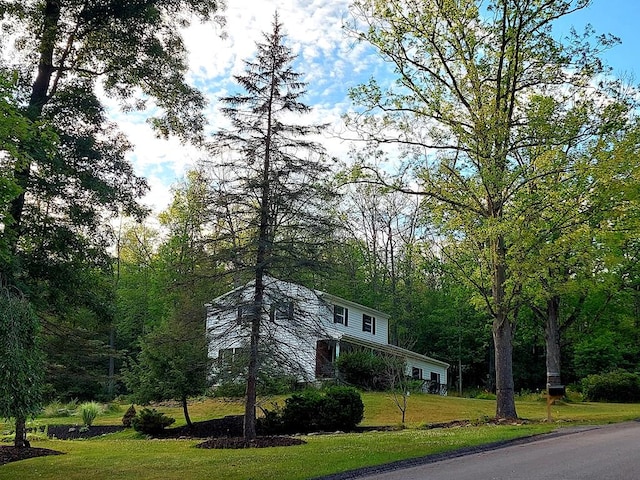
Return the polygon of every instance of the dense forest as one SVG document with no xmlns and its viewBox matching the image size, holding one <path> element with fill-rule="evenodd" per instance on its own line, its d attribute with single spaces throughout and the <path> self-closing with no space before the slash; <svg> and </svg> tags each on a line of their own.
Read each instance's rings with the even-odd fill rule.
<svg viewBox="0 0 640 480">
<path fill-rule="evenodd" d="M 357 138 L 349 158 L 329 159 L 318 135 L 326 126 L 306 123 L 305 85 L 277 14 L 236 81 L 239 90 L 220 100 L 230 128 L 205 136 L 204 96 L 185 80 L 188 69 L 181 32 L 191 17 L 220 22 L 218 1 L 0 1 L 3 40 L 0 49 L 13 49 L 13 62 L 0 63 L 0 243 L 0 331 L 8 341 L 0 344 L 1 414 L 24 419 L 47 399 L 109 399 L 134 393 L 139 399 L 182 398 L 207 391 L 204 304 L 232 289 L 267 274 L 315 288 L 391 314 L 391 342 L 450 363 L 450 390 L 498 392 L 497 416 L 514 417 L 513 392 L 544 389 L 549 380 L 574 385 L 589 374 L 640 370 L 639 128 L 636 89 L 613 77 L 599 55 L 617 40 L 588 31 L 559 41 L 550 34 L 554 21 L 588 5 L 585 0 L 492 0 L 488 9 L 476 1 L 354 0 L 345 33 L 367 44 L 392 66 L 396 79 L 390 86 L 373 79 L 349 92 L 355 106 L 346 121 Z M 107 115 L 104 94 L 133 110 L 152 102 L 158 115 L 149 120 L 161 136 L 175 136 L 200 148 L 202 160 L 173 187 L 170 207 L 155 217 L 137 203 L 148 187 L 125 158 L 130 145 Z M 10 405 L 6 385 L 18 383 L 31 400 Z"/>
</svg>

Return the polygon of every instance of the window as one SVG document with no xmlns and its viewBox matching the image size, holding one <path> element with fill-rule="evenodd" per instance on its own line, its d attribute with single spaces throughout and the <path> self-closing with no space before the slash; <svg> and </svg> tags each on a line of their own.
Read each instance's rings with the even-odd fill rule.
<svg viewBox="0 0 640 480">
<path fill-rule="evenodd" d="M 423 371 L 421 368 L 413 367 L 412 368 L 412 378 L 418 380 L 422 379 L 423 377 Z"/>
<path fill-rule="evenodd" d="M 292 321 L 294 316 L 294 303 L 291 301 L 281 301 L 271 305 L 269 315 L 271 321 L 284 321 Z"/>
<path fill-rule="evenodd" d="M 441 379 L 440 374 L 433 372 L 430 373 L 430 378 L 431 382 L 433 382 L 439 384 Z"/>
<path fill-rule="evenodd" d="M 362 331 L 365 332 L 371 333 L 375 336 L 375 318 L 370 316 L 366 314 L 363 314 Z"/>
<path fill-rule="evenodd" d="M 246 305 L 242 305 L 238 306 L 237 311 L 237 322 L 240 323 L 250 320 L 252 312 L 252 306 L 250 305 L 244 304 Z"/>
<path fill-rule="evenodd" d="M 344 307 L 338 305 L 334 305 L 333 307 L 334 313 L 334 323 L 339 323 L 345 325 L 343 326 L 348 326 L 348 309 Z"/>
</svg>

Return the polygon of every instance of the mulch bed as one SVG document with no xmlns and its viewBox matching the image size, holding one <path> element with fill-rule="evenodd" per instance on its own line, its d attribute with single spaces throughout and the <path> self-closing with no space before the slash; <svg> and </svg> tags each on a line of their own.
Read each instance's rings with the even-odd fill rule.
<svg viewBox="0 0 640 480">
<path fill-rule="evenodd" d="M 0 465 L 3 465 L 7 463 L 36 457 L 52 455 L 60 455 L 64 453 L 52 450 L 43 448 L 27 447 L 17 448 L 13 446 L 0 446 Z"/>
<path fill-rule="evenodd" d="M 67 440 L 91 438 L 107 434 L 114 433 L 124 430 L 125 426 L 92 426 L 88 428 L 84 428 L 76 425 L 49 425 L 47 431 L 48 437 L 63 440 Z"/>
</svg>

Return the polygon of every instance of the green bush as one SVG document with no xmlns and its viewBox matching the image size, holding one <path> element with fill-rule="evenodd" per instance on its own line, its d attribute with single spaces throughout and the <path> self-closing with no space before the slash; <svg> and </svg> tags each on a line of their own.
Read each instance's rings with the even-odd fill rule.
<svg viewBox="0 0 640 480">
<path fill-rule="evenodd" d="M 102 411 L 102 407 L 99 403 L 91 401 L 93 402 L 86 402 L 80 405 L 79 409 L 81 414 L 84 426 L 90 427 L 95 419 Z"/>
<path fill-rule="evenodd" d="M 345 387 L 331 387 L 326 390 L 321 407 L 321 420 L 320 424 L 321 430 L 353 430 L 357 424 L 362 421 L 364 412 L 364 405 L 361 399 L 359 392 L 353 388 Z"/>
<path fill-rule="evenodd" d="M 581 381 L 582 392 L 586 400 L 593 401 L 618 402 L 628 403 L 640 401 L 640 375 L 621 370 L 615 370 L 605 374 L 599 374 L 589 375 Z"/>
<path fill-rule="evenodd" d="M 261 407 L 264 416 L 257 419 L 257 429 L 260 434 L 278 435 L 287 432 L 284 425 L 283 414 L 283 409 L 276 403 L 271 410 Z"/>
<path fill-rule="evenodd" d="M 297 393 L 286 399 L 284 408 L 282 412 L 282 421 L 284 429 L 288 432 L 307 432 L 319 430 L 321 429 L 319 418 L 322 411 L 323 398 L 319 391 L 312 389 L 307 389 L 300 393 Z"/>
<path fill-rule="evenodd" d="M 62 403 L 59 399 L 48 404 L 40 416 L 45 418 L 68 417 L 75 413 L 78 407 L 78 403 L 77 400 L 73 400 L 67 403 Z"/>
<path fill-rule="evenodd" d="M 386 367 L 384 359 L 370 351 L 360 350 L 353 351 L 341 354 L 336 361 L 336 366 L 338 370 L 340 379 L 346 383 L 366 390 L 385 390 L 388 386 L 380 372 L 384 372 Z"/>
<path fill-rule="evenodd" d="M 175 419 L 167 416 L 163 413 L 157 411 L 153 409 L 144 408 L 133 418 L 132 423 L 133 428 L 138 432 L 151 435 L 160 433 L 168 426 L 174 423 Z"/>
<path fill-rule="evenodd" d="M 122 409 L 121 405 L 116 401 L 112 401 L 107 403 L 103 406 L 103 412 L 108 413 L 119 413 Z"/>
<path fill-rule="evenodd" d="M 363 418 L 364 406 L 358 391 L 350 387 L 330 387 L 323 393 L 313 389 L 308 389 L 300 393 L 294 394 L 285 400 L 284 408 L 277 407 L 273 410 L 263 410 L 265 416 L 259 420 L 259 428 L 266 434 L 295 433 L 305 433 L 316 431 L 352 430 Z"/>
</svg>

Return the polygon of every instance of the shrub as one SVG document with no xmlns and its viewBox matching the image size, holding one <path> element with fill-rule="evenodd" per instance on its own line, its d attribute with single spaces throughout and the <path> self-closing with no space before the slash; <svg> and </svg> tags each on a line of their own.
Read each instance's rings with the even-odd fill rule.
<svg viewBox="0 0 640 480">
<path fill-rule="evenodd" d="M 84 426 L 90 427 L 95 419 L 102 411 L 102 407 L 99 403 L 91 401 L 93 402 L 86 402 L 80 405 L 79 409 L 81 414 Z"/>
<path fill-rule="evenodd" d="M 274 405 L 272 410 L 260 407 L 264 416 L 257 419 L 257 429 L 261 435 L 262 434 L 278 435 L 287 432 L 284 425 L 283 416 L 283 409 L 276 403 Z"/>
<path fill-rule="evenodd" d="M 364 406 L 358 391 L 350 387 L 330 387 L 322 394 L 318 390 L 310 389 L 294 394 L 285 400 L 284 409 L 264 410 L 265 417 L 260 419 L 259 426 L 266 434 L 293 433 L 305 433 L 316 431 L 352 430 L 363 418 Z"/>
<path fill-rule="evenodd" d="M 128 428 L 132 426 L 132 422 L 134 418 L 135 418 L 137 413 L 133 404 L 132 404 L 125 413 L 122 418 L 122 424 L 126 427 Z"/>
<path fill-rule="evenodd" d="M 77 405 L 73 405 L 70 410 L 68 405 L 63 403 L 59 401 L 54 401 L 45 406 L 44 410 L 40 416 L 45 418 L 68 417 L 77 409 Z"/>
<path fill-rule="evenodd" d="M 174 423 L 175 419 L 167 416 L 163 413 L 157 411 L 154 409 L 143 408 L 140 413 L 133 418 L 132 423 L 134 429 L 138 432 L 151 435 L 161 433 L 164 429 L 166 427 Z"/>
<path fill-rule="evenodd" d="M 285 400 L 285 405 L 282 414 L 282 421 L 284 429 L 288 432 L 308 432 L 320 429 L 319 418 L 322 411 L 323 396 L 316 390 L 312 389 L 308 389 L 302 392 L 294 394 Z"/>
<path fill-rule="evenodd" d="M 581 383 L 583 396 L 590 401 L 625 402 L 627 403 L 640 401 L 640 375 L 622 370 L 615 370 L 605 374 L 598 374 L 590 375 L 583 379 Z"/>
<path fill-rule="evenodd" d="M 118 402 L 114 401 L 113 401 L 106 403 L 103 408 L 103 412 L 108 413 L 118 413 L 122 410 L 121 406 Z"/>
<path fill-rule="evenodd" d="M 364 405 L 361 399 L 359 392 L 353 388 L 345 387 L 330 387 L 325 393 L 321 407 L 321 430 L 353 430 L 357 424 L 362 421 L 364 412 Z"/>
<path fill-rule="evenodd" d="M 370 351 L 360 350 L 353 351 L 341 354 L 336 361 L 336 365 L 341 379 L 348 384 L 353 385 L 366 390 L 384 390 L 388 387 L 381 376 L 381 372 L 384 372 L 386 367 L 384 359 Z"/>
</svg>

